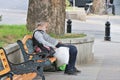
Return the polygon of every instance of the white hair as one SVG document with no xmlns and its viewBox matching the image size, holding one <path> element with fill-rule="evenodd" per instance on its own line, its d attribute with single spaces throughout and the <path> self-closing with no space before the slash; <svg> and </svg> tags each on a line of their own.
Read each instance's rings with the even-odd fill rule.
<svg viewBox="0 0 120 80">
<path fill-rule="evenodd" d="M 36 23 L 36 28 L 39 26 L 43 26 L 46 22 L 47 24 L 47 21 L 43 21 Z"/>
</svg>

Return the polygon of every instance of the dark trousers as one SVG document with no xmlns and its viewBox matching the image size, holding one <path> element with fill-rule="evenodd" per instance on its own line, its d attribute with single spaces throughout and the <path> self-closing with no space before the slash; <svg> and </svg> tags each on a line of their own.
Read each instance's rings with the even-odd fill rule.
<svg viewBox="0 0 120 80">
<path fill-rule="evenodd" d="M 60 43 L 56 45 L 57 48 L 62 47 L 68 47 L 69 49 L 69 62 L 66 67 L 66 70 L 74 69 L 75 67 L 76 58 L 77 54 L 77 48 L 75 46 L 68 44 L 64 44 Z"/>
</svg>

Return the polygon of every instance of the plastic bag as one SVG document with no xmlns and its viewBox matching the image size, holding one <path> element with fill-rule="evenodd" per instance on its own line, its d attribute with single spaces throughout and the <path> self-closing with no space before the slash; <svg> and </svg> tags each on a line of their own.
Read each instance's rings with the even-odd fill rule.
<svg viewBox="0 0 120 80">
<path fill-rule="evenodd" d="M 69 48 L 67 47 L 60 47 L 55 50 L 57 52 L 53 55 L 57 58 L 57 67 L 62 66 L 60 65 L 68 64 L 69 60 Z"/>
<path fill-rule="evenodd" d="M 61 71 L 64 71 L 66 67 L 66 64 L 62 65 L 57 68 Z"/>
</svg>

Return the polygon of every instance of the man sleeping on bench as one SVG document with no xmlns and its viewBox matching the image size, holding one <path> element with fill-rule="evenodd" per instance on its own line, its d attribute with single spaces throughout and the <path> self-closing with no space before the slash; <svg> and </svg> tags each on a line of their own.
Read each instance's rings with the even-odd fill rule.
<svg viewBox="0 0 120 80">
<path fill-rule="evenodd" d="M 53 38 L 46 33 L 47 27 L 48 29 L 48 24 L 50 24 L 46 21 L 42 21 L 42 22 L 37 23 L 36 28 L 34 31 L 33 36 L 33 44 L 36 45 L 41 43 L 45 46 L 50 46 L 46 48 L 48 48 L 48 49 L 52 48 L 55 49 L 61 47 L 68 47 L 69 49 L 69 62 L 66 66 L 65 72 L 63 73 L 71 75 L 77 75 L 75 74 L 82 72 L 78 70 L 75 66 L 76 59 L 77 53 L 77 48 L 76 47 L 72 45 L 64 44 L 61 42 L 60 42 L 57 40 Z"/>
</svg>

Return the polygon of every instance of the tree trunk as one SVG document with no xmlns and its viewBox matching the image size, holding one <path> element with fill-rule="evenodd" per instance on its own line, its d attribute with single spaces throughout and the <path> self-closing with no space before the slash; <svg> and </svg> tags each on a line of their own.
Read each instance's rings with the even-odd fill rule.
<svg viewBox="0 0 120 80">
<path fill-rule="evenodd" d="M 93 8 L 93 13 L 98 14 L 105 14 L 106 10 L 105 9 L 106 5 L 105 7 L 105 0 L 93 0 L 93 5 L 92 10 Z"/>
<path fill-rule="evenodd" d="M 65 30 L 65 0 L 29 0 L 29 5 L 27 19 L 27 29 L 31 31 L 35 29 L 35 24 L 38 22 L 47 20 L 45 21 L 47 21 L 51 24 L 50 25 L 48 32 L 50 33 L 54 33 L 60 35 L 60 34 L 64 34 Z"/>
</svg>

